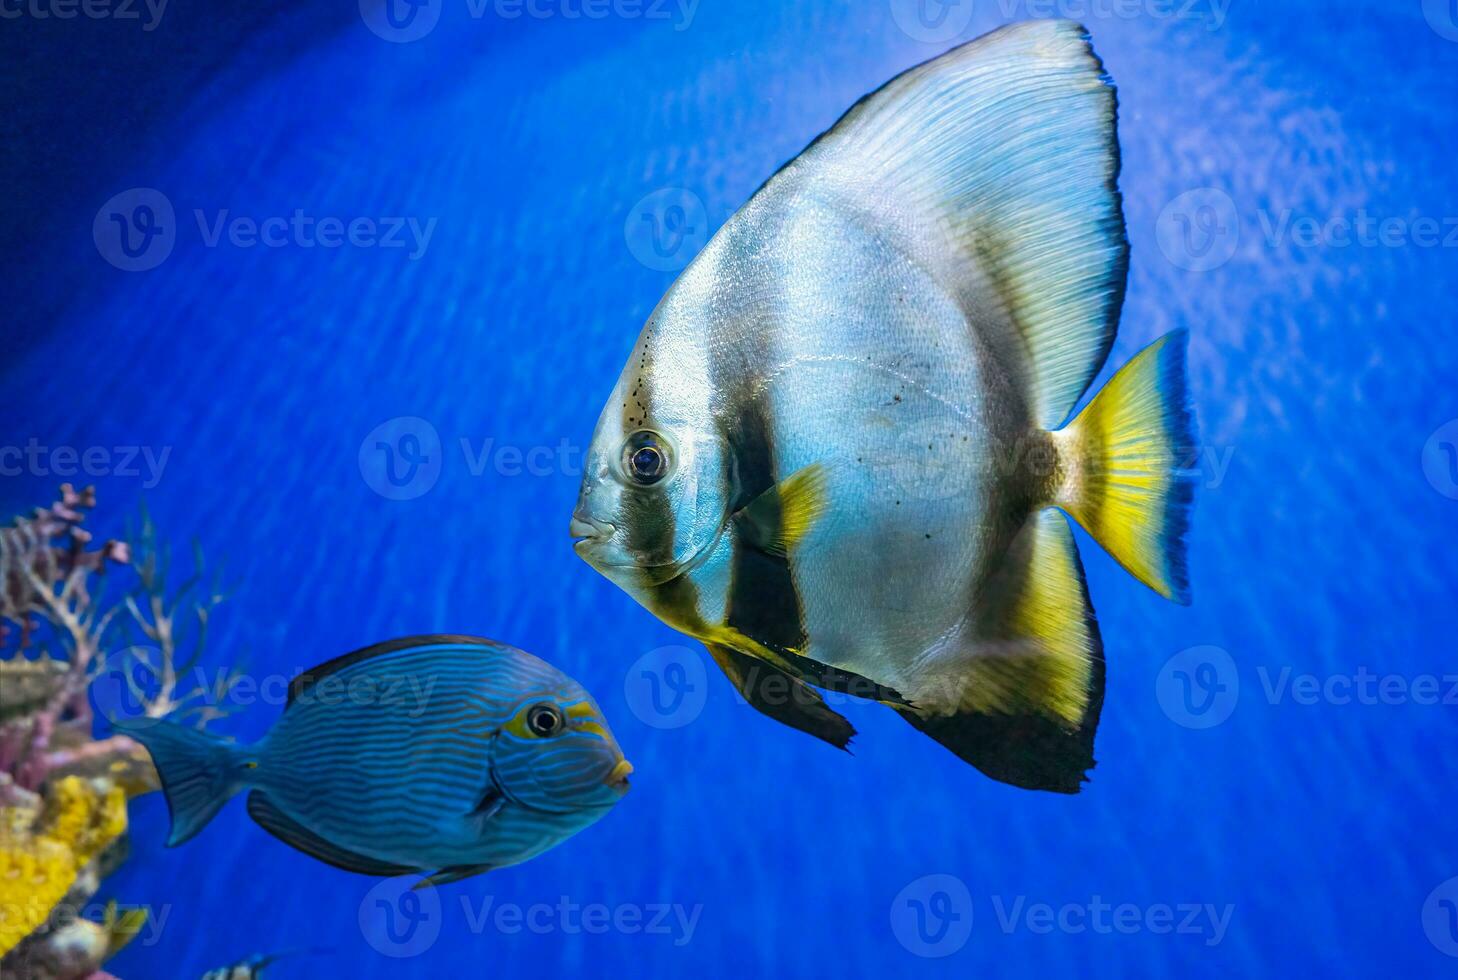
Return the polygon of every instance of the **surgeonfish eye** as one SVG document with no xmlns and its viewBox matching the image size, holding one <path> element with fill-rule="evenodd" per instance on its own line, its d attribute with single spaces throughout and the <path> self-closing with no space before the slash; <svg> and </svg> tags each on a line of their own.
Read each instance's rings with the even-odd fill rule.
<svg viewBox="0 0 1458 980">
<path fill-rule="evenodd" d="M 534 734 L 541 737 L 550 737 L 563 730 L 565 723 L 562 713 L 555 705 L 543 703 L 532 707 L 528 713 L 526 721 L 528 729 Z"/>
<path fill-rule="evenodd" d="M 637 484 L 647 486 L 655 484 L 668 475 L 670 468 L 669 446 L 657 433 L 647 430 L 642 430 L 633 434 L 626 440 L 623 450 L 623 470 Z"/>
</svg>

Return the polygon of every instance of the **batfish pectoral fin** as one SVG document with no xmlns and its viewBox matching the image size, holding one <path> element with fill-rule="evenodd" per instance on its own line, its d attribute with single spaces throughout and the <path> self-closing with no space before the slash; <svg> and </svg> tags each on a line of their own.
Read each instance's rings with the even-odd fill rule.
<svg viewBox="0 0 1458 980">
<path fill-rule="evenodd" d="M 419 890 L 426 887 L 434 887 L 454 882 L 475 876 L 494 869 L 495 865 L 487 864 L 453 866 L 441 869 L 416 884 L 412 890 Z"/>
<path fill-rule="evenodd" d="M 322 862 L 341 869 L 357 873 L 382 877 L 393 877 L 420 872 L 420 868 L 396 864 L 361 855 L 328 841 L 283 813 L 261 791 L 255 790 L 248 795 L 247 812 L 261 827 L 285 843 Z"/>
<path fill-rule="evenodd" d="M 763 492 L 732 516 L 745 542 L 770 555 L 785 557 L 825 512 L 827 505 L 825 466 L 817 463 L 802 468 Z"/>
<path fill-rule="evenodd" d="M 1065 519 L 1053 509 L 1032 516 L 1012 544 L 1003 563 L 982 590 L 972 616 L 977 638 L 964 657 L 947 661 L 944 690 L 936 689 L 937 701 L 924 709 L 897 708 L 909 722 L 993 779 L 1021 787 L 1076 794 L 1094 764 L 1093 745 L 1104 692 L 1104 665 L 1101 644 L 1072 533 Z"/>
<path fill-rule="evenodd" d="M 747 701 L 759 711 L 788 726 L 816 737 L 838 748 L 846 749 L 856 731 L 849 721 L 826 705 L 819 692 L 791 674 L 757 657 L 726 646 L 707 643 L 710 654 Z"/>
</svg>

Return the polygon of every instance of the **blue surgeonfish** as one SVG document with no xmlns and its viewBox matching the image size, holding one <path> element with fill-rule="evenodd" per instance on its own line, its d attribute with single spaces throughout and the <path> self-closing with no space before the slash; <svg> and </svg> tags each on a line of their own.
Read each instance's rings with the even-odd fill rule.
<svg viewBox="0 0 1458 980">
<path fill-rule="evenodd" d="M 159 774 L 172 819 L 169 847 L 195 836 L 232 795 L 247 789 L 247 811 L 266 831 L 305 853 L 339 868 L 372 875 L 426 874 L 435 885 L 527 860 L 596 822 L 626 793 L 631 769 L 594 700 L 575 681 L 533 655 L 492 641 L 464 636 L 422 636 L 393 640 L 346 654 L 293 679 L 283 715 L 263 739 L 252 745 L 236 745 L 204 732 L 159 720 L 119 721 L 117 727 L 146 746 Z"/>
<path fill-rule="evenodd" d="M 1181 331 L 1154 341 L 1079 408 L 1112 348 L 1125 290 L 1129 254 L 1119 193 L 1115 90 L 1080 24 L 1038 20 L 1005 27 L 904 73 L 863 99 L 762 186 L 679 276 L 648 319 L 595 429 L 571 526 L 576 552 L 668 624 L 703 641 L 744 697 L 773 718 L 843 747 L 855 731 L 814 688 L 843 691 L 880 701 L 992 778 L 1030 788 L 1076 793 L 1093 763 L 1093 740 L 1103 698 L 1104 655 L 1067 514 L 1140 581 L 1175 602 L 1189 601 L 1184 544 L 1192 485 L 1182 460 L 1192 442 Z"/>
</svg>

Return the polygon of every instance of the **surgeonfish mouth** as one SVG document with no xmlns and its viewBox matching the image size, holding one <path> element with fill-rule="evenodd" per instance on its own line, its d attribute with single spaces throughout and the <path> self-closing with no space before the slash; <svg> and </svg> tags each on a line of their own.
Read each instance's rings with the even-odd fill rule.
<svg viewBox="0 0 1458 980">
<path fill-rule="evenodd" d="M 629 786 L 628 776 L 635 770 L 628 760 L 622 758 L 604 780 L 605 784 L 622 792 L 626 792 Z"/>
</svg>

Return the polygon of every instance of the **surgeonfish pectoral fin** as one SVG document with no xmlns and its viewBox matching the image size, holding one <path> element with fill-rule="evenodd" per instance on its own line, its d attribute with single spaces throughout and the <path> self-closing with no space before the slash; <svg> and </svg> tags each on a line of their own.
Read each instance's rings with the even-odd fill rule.
<svg viewBox="0 0 1458 980">
<path fill-rule="evenodd" d="M 769 554 L 784 558 L 824 513 L 827 507 L 825 467 L 817 463 L 802 468 L 769 488 L 736 513 L 733 518 L 747 543 Z"/>
<path fill-rule="evenodd" d="M 394 864 L 352 852 L 323 838 L 296 822 L 281 811 L 261 791 L 255 790 L 247 798 L 247 812 L 264 829 L 285 843 L 322 862 L 347 871 L 381 877 L 396 877 L 420 872 L 419 868 Z"/>
<path fill-rule="evenodd" d="M 504 793 L 494 784 L 490 787 L 471 814 L 483 822 L 488 821 L 497 814 L 504 805 L 506 800 Z"/>
<path fill-rule="evenodd" d="M 924 709 L 898 709 L 908 721 L 992 778 L 1021 787 L 1067 793 L 1078 793 L 1086 771 L 1093 767 L 1093 741 L 1103 700 L 1104 668 L 1101 643 L 1089 601 L 1072 533 L 1064 517 L 1047 509 L 1031 517 L 1014 542 L 998 572 L 984 588 L 971 615 L 977 640 L 964 656 L 946 661 L 942 682 L 932 681 L 939 702 Z"/>
<path fill-rule="evenodd" d="M 707 644 L 710 653 L 729 679 L 751 705 L 761 712 L 786 725 L 816 737 L 838 748 L 847 749 L 856 731 L 849 721 L 826 705 L 819 692 L 790 674 L 756 657 L 723 645 Z"/>
<path fill-rule="evenodd" d="M 1182 459 L 1195 442 L 1185 376 L 1186 331 L 1176 330 L 1153 343 L 1123 367 L 1066 428 L 1053 434 L 1063 480 L 1053 502 L 1071 514 L 1131 574 L 1164 597 L 1185 605 L 1190 602 L 1185 540 L 1193 494 L 1193 476 Z"/>
<path fill-rule="evenodd" d="M 481 874 L 493 869 L 493 865 L 487 864 L 455 866 L 441 869 L 416 884 L 412 890 L 419 890 L 426 887 L 433 887 L 447 884 Z"/>
<path fill-rule="evenodd" d="M 885 207 L 927 229 L 929 254 L 948 255 L 951 282 L 974 282 L 978 273 L 988 277 L 1010 320 L 1009 349 L 1027 352 L 1019 360 L 1034 418 L 1046 430 L 1063 423 L 1104 362 L 1114 338 L 1127 278 L 1128 248 L 1117 181 L 1119 170 L 1116 93 L 1082 26 L 1068 20 L 1037 20 L 1008 25 L 903 73 L 855 105 L 799 158 L 798 169 L 822 176 L 826 185 L 860 189 L 862 207 Z"/>
</svg>

